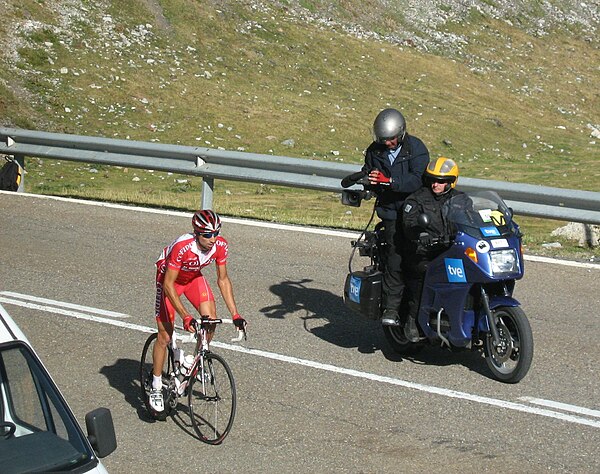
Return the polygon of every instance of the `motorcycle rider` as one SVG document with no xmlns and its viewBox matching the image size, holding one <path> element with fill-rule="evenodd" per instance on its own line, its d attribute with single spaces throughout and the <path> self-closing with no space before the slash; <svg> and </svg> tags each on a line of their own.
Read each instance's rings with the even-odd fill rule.
<svg viewBox="0 0 600 474">
<path fill-rule="evenodd" d="M 397 110 L 390 107 L 381 111 L 374 120 L 373 129 L 374 140 L 365 152 L 365 162 L 361 170 L 367 173 L 371 189 L 378 196 L 375 207 L 378 217 L 384 222 L 384 238 L 386 246 L 386 262 L 382 287 L 383 304 L 382 325 L 399 326 L 399 310 L 405 285 L 402 273 L 402 251 L 403 243 L 401 217 L 405 197 L 422 187 L 422 176 L 430 159 L 428 149 L 420 139 L 407 133 L 405 117 Z"/>
<path fill-rule="evenodd" d="M 453 160 L 445 157 L 440 157 L 430 162 L 423 176 L 423 186 L 405 199 L 403 210 L 403 227 L 407 242 L 404 266 L 409 292 L 408 312 L 404 326 L 404 335 L 410 342 L 418 342 L 419 336 L 416 319 L 423 279 L 428 263 L 448 248 L 446 244 L 431 244 L 437 240 L 454 235 L 454 231 L 446 219 L 447 211 L 446 207 L 449 200 L 458 196 L 469 199 L 466 194 L 455 189 L 459 174 L 459 168 Z M 422 214 L 428 214 L 429 222 L 426 228 L 421 227 L 417 218 Z"/>
</svg>

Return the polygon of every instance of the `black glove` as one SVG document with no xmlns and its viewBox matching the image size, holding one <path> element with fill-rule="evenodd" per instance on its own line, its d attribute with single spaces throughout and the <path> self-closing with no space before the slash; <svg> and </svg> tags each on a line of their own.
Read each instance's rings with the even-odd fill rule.
<svg viewBox="0 0 600 474">
<path fill-rule="evenodd" d="M 419 236 L 419 242 L 422 246 L 427 247 L 432 245 L 433 244 L 433 240 L 430 234 L 426 232 L 422 232 Z"/>
<path fill-rule="evenodd" d="M 245 330 L 245 328 L 247 324 L 246 320 L 243 318 L 238 314 L 237 314 L 233 316 L 233 323 L 239 331 L 240 330 Z"/>
</svg>

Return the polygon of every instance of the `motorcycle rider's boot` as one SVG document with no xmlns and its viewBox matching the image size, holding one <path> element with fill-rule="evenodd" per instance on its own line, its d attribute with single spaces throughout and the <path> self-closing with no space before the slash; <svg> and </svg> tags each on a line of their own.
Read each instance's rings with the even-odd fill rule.
<svg viewBox="0 0 600 474">
<path fill-rule="evenodd" d="M 398 311 L 391 309 L 385 309 L 382 316 L 381 321 L 382 325 L 387 326 L 399 326 L 400 324 Z"/>
<path fill-rule="evenodd" d="M 419 332 L 416 324 L 415 315 L 408 315 L 407 319 L 404 326 L 404 334 L 407 340 L 411 342 L 419 342 Z"/>
</svg>

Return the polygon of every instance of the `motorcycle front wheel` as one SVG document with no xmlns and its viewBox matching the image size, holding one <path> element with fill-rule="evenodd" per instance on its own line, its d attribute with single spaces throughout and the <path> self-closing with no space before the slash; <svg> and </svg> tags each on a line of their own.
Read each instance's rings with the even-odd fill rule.
<svg viewBox="0 0 600 474">
<path fill-rule="evenodd" d="M 486 334 L 484 338 L 484 347 L 486 363 L 496 379 L 506 383 L 516 383 L 525 377 L 531 365 L 533 357 L 533 340 L 532 331 L 528 320 L 522 309 L 518 307 L 499 307 L 494 310 L 496 325 L 500 338 L 500 343 L 495 346 L 493 337 L 491 333 Z"/>
<path fill-rule="evenodd" d="M 402 355 L 411 355 L 420 351 L 425 346 L 421 343 L 414 343 L 407 340 L 404 334 L 403 326 L 383 326 L 384 336 L 394 351 L 395 352 Z"/>
</svg>

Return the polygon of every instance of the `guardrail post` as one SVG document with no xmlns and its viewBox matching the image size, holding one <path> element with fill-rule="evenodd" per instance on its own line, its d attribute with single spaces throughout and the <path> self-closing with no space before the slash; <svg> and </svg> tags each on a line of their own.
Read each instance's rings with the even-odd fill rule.
<svg viewBox="0 0 600 474">
<path fill-rule="evenodd" d="M 214 178 L 203 178 L 201 201 L 201 205 L 200 209 L 212 209 L 213 201 Z"/>
</svg>

